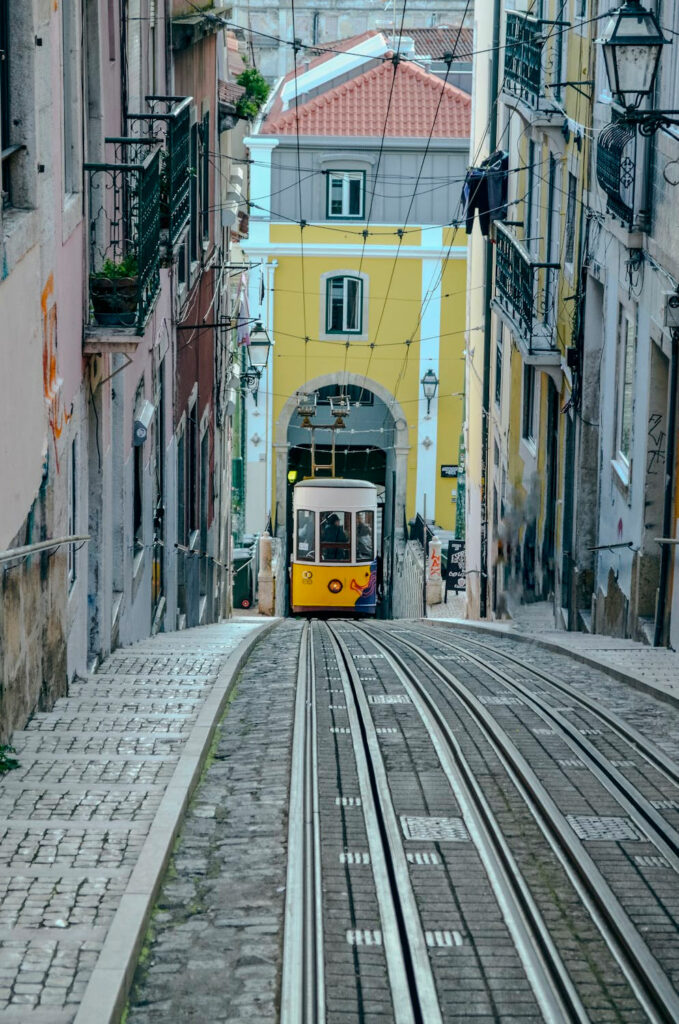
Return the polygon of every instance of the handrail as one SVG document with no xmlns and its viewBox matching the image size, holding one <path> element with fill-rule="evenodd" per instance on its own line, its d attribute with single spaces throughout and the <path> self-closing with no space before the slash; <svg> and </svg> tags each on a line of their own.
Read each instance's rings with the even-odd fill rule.
<svg viewBox="0 0 679 1024">
<path fill-rule="evenodd" d="M 90 535 L 70 535 L 68 536 L 39 542 L 4 551 L 0 551 L 0 563 L 27 556 L 36 552 L 64 545 L 87 542 L 91 539 Z"/>
</svg>

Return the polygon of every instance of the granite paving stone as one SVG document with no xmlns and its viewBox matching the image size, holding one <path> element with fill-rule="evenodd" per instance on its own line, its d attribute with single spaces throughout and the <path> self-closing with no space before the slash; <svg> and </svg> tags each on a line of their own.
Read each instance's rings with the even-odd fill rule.
<svg viewBox="0 0 679 1024">
<path fill-rule="evenodd" d="M 113 653 L 101 666 L 101 672 L 74 681 L 52 711 L 36 713 L 25 728 L 12 736 L 20 767 L 0 778 L 0 1021 L 68 1024 L 74 1020 L 152 823 L 193 726 L 231 651 L 263 624 L 259 619 L 186 630 L 178 645 L 174 634 L 160 635 L 142 645 Z"/>
</svg>

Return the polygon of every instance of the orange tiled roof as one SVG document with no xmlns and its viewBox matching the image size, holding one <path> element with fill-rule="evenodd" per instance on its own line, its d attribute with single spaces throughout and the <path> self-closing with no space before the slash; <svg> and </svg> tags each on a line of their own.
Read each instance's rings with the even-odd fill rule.
<svg viewBox="0 0 679 1024">
<path fill-rule="evenodd" d="M 435 60 L 442 60 L 445 52 L 454 53 L 456 60 L 467 61 L 472 60 L 473 46 L 473 29 L 468 27 L 448 26 L 437 26 L 439 27 L 403 29 L 403 36 L 412 38 L 416 56 L 430 56 Z"/>
<path fill-rule="evenodd" d="M 385 135 L 389 137 L 428 137 L 443 87 L 444 95 L 436 118 L 433 137 L 453 137 L 466 138 L 470 137 L 471 99 L 467 94 L 410 62 L 404 61 L 398 65 Z M 325 136 L 382 136 L 394 71 L 392 62 L 385 62 L 299 106 L 299 131 L 302 135 Z M 262 134 L 290 135 L 296 133 L 296 112 L 293 105 L 286 112 L 279 112 L 274 108 L 262 126 Z"/>
</svg>

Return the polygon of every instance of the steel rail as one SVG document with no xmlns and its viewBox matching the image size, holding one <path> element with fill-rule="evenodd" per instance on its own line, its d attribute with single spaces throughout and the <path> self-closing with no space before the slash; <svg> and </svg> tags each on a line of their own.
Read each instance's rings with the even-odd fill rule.
<svg viewBox="0 0 679 1024">
<path fill-rule="evenodd" d="M 679 766 L 645 736 L 614 713 L 601 707 L 597 702 L 586 695 L 576 691 L 553 675 L 529 664 L 516 656 L 494 648 L 493 653 L 514 664 L 552 686 L 570 699 L 576 700 L 579 704 L 591 712 L 634 748 L 651 764 L 677 786 L 679 786 Z M 462 641 L 453 642 L 441 636 L 436 629 L 436 640 L 453 650 L 456 644 L 470 644 L 483 649 L 485 645 L 480 641 L 465 637 Z M 463 655 L 472 653 L 465 648 L 458 648 Z M 599 670 L 605 673 L 605 666 Z M 568 652 L 564 651 L 564 656 L 568 657 Z"/>
<path fill-rule="evenodd" d="M 310 625 L 304 624 L 300 646 L 293 734 L 288 831 L 288 857 L 286 887 L 280 1024 L 325 1024 L 325 1004 L 320 847 L 316 747 L 316 720 L 313 647 Z"/>
<path fill-rule="evenodd" d="M 433 657 L 413 643 L 399 636 L 393 638 L 423 661 L 456 695 L 489 740 L 550 843 L 587 906 L 596 924 L 621 966 L 639 1002 L 651 1021 L 675 1024 L 679 1019 L 679 994 L 673 986 L 571 826 L 524 757 L 504 730 L 473 693 Z M 416 680 L 416 685 L 429 701 L 433 704 L 423 685 Z M 390 657 L 398 659 L 406 670 L 410 671 L 401 656 L 392 652 Z"/>
<path fill-rule="evenodd" d="M 531 707 L 536 714 L 551 726 L 556 726 L 572 748 L 604 786 L 625 809 L 659 851 L 669 862 L 675 871 L 679 874 L 679 832 L 670 825 L 646 797 L 638 789 L 604 754 L 555 708 L 551 708 L 542 698 L 535 696 L 525 683 L 513 679 L 488 661 L 465 648 L 445 640 L 439 640 L 445 647 L 456 651 L 470 659 L 519 695 L 526 705 Z M 573 694 L 569 690 L 569 700 Z"/>
<path fill-rule="evenodd" d="M 382 652 L 413 703 L 431 739 L 442 767 L 461 810 L 464 822 L 478 852 L 536 999 L 547 1022 L 577 1022 L 589 1024 L 590 1019 L 580 999 L 484 793 L 451 728 L 410 667 L 382 642 L 362 626 L 357 627 Z"/>
<path fill-rule="evenodd" d="M 378 740 L 366 696 L 351 654 L 338 632 L 328 623 L 324 623 L 334 651 L 345 696 L 374 879 L 382 923 L 383 941 L 391 990 L 395 1024 L 443 1024 L 432 968 L 414 894 Z"/>
</svg>

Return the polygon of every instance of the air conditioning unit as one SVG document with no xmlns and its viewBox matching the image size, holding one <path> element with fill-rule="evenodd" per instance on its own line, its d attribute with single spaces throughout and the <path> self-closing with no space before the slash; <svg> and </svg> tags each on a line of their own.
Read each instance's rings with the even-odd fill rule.
<svg viewBox="0 0 679 1024">
<path fill-rule="evenodd" d="M 664 304 L 664 326 L 670 329 L 679 329 L 679 293 L 675 292 L 665 292 L 663 296 Z"/>
</svg>

